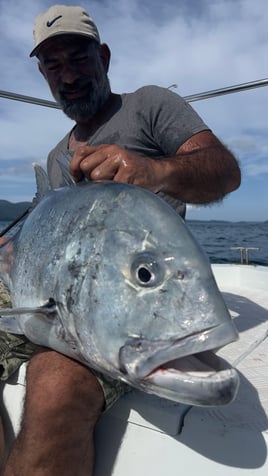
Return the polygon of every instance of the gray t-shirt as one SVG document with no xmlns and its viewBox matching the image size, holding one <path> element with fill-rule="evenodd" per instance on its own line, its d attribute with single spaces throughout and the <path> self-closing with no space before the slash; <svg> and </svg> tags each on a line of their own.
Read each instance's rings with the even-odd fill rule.
<svg viewBox="0 0 268 476">
<path fill-rule="evenodd" d="M 201 131 L 209 129 L 203 121 L 188 103 L 181 97 L 168 89 L 155 86 L 145 86 L 132 93 L 122 94 L 120 106 L 116 109 L 94 134 L 88 138 L 88 145 L 114 144 L 143 156 L 157 158 L 174 156 L 181 145 L 193 135 Z M 53 189 L 67 185 L 60 164 L 64 156 L 68 155 L 68 145 L 70 134 L 69 132 L 49 154 L 47 164 L 50 183 Z M 161 196 L 183 216 L 185 212 L 185 206 L 181 201 L 160 192 Z"/>
</svg>

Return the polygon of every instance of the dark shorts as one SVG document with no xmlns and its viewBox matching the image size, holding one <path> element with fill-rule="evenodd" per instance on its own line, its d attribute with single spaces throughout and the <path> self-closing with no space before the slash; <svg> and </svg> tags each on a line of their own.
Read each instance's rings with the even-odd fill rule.
<svg viewBox="0 0 268 476">
<path fill-rule="evenodd" d="M 18 370 L 22 363 L 29 361 L 29 360 L 37 348 L 37 346 L 29 341 L 25 336 L 21 335 L 11 334 L 0 331 L 0 380 L 5 381 Z M 130 390 L 130 387 L 122 382 L 110 378 L 94 370 L 90 369 L 96 376 L 103 390 L 105 401 L 105 409 L 110 408 L 115 401 L 122 395 Z M 3 308 L 11 307 L 11 302 L 8 294 L 4 289 L 0 281 L 0 308 Z M 1 315 L 1 309 L 0 310 L 0 317 Z"/>
</svg>

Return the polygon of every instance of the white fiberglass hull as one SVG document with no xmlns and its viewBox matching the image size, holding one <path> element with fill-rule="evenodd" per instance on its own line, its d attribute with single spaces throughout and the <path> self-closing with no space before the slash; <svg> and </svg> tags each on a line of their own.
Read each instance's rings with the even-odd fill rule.
<svg viewBox="0 0 268 476">
<path fill-rule="evenodd" d="M 240 334 L 240 339 L 221 350 L 220 354 L 236 366 L 240 374 L 240 386 L 236 401 L 224 407 L 205 409 L 177 404 L 135 391 L 127 395 L 114 405 L 110 411 L 103 415 L 98 425 L 96 436 L 97 445 L 97 462 L 94 476 L 149 476 L 178 476 L 182 474 L 212 476 L 242 476 L 245 472 L 250 475 L 263 476 L 268 474 L 268 425 L 267 421 L 268 405 L 268 343 L 268 267 L 237 265 L 216 265 L 212 266 L 218 285 L 222 292 Z M 9 445 L 19 429 L 19 423 L 24 393 L 25 364 L 10 383 L 5 385 L 3 391 L 3 406 L 5 424 Z"/>
</svg>

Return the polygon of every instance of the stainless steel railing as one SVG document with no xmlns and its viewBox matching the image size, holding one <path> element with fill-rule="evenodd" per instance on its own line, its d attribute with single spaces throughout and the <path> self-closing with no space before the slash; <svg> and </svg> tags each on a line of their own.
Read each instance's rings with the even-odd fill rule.
<svg viewBox="0 0 268 476">
<path fill-rule="evenodd" d="M 222 88 L 199 93 L 186 96 L 183 98 L 188 102 L 192 102 L 211 98 L 216 97 L 223 95 L 239 92 L 260 87 L 268 86 L 268 78 L 264 79 L 243 83 Z M 42 99 L 34 97 L 1 90 L 0 91 L 0 97 L 7 99 L 15 100 L 32 104 L 39 105 L 52 108 L 60 109 L 60 106 L 56 102 Z M 167 89 L 178 86 L 174 84 Z"/>
</svg>

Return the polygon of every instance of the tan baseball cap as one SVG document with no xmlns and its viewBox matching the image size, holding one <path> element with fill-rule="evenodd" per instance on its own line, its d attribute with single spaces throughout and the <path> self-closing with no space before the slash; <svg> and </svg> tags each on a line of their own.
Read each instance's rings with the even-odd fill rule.
<svg viewBox="0 0 268 476">
<path fill-rule="evenodd" d="M 33 33 L 34 37 L 34 48 L 30 54 L 30 58 L 38 54 L 40 48 L 47 39 L 55 36 L 67 34 L 75 34 L 88 37 L 100 43 L 100 37 L 96 26 L 89 14 L 82 8 L 77 6 L 54 5 L 45 12 L 37 16 L 35 22 Z"/>
</svg>

